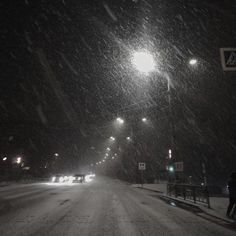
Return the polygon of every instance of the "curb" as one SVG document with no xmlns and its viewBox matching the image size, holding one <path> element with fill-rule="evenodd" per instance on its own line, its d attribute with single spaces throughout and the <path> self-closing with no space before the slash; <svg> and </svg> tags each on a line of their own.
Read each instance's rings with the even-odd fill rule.
<svg viewBox="0 0 236 236">
<path fill-rule="evenodd" d="M 146 188 L 145 187 L 141 187 L 137 186 L 139 187 L 134 187 L 136 188 L 148 190 L 150 191 L 159 193 L 164 194 L 162 191 L 155 190 Z"/>
<path fill-rule="evenodd" d="M 211 214 L 206 211 L 205 211 L 204 207 L 202 207 L 198 205 L 193 204 L 189 202 L 185 202 L 185 201 L 180 199 L 168 196 L 163 194 L 163 192 L 157 190 L 153 190 L 148 188 L 143 187 L 136 187 L 142 189 L 143 189 L 154 192 L 158 193 L 162 193 L 161 194 L 159 197 L 159 199 L 166 201 L 167 200 L 171 200 L 179 203 L 180 204 L 185 205 L 194 209 L 200 213 L 201 212 L 209 216 L 225 222 L 232 224 L 232 221 L 226 219 L 222 217 Z"/>
</svg>

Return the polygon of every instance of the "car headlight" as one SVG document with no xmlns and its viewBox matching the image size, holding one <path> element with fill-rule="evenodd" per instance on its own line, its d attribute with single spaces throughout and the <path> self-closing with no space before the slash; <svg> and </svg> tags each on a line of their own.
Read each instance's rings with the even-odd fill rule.
<svg viewBox="0 0 236 236">
<path fill-rule="evenodd" d="M 52 178 L 52 182 L 55 182 L 56 178 L 55 176 L 53 177 Z"/>
<path fill-rule="evenodd" d="M 61 176 L 59 179 L 59 182 L 63 182 L 64 180 L 63 176 L 62 178 Z"/>
<path fill-rule="evenodd" d="M 69 176 L 68 180 L 69 178 L 69 182 L 70 182 L 74 181 L 75 177 L 73 176 Z"/>
<path fill-rule="evenodd" d="M 91 175 L 86 175 L 85 178 L 86 183 L 87 182 L 91 182 L 92 180 Z"/>
</svg>

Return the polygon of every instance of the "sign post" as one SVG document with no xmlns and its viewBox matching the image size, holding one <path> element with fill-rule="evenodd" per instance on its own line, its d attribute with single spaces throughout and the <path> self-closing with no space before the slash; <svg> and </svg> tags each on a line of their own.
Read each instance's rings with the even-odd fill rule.
<svg viewBox="0 0 236 236">
<path fill-rule="evenodd" d="M 206 195 L 207 200 L 208 208 L 212 208 L 210 207 L 210 203 L 209 192 L 207 182 L 206 167 L 204 161 L 202 164 L 202 172 L 203 176 L 204 184 Z"/>
<path fill-rule="evenodd" d="M 183 162 L 175 162 L 174 165 L 175 168 L 174 168 L 176 172 L 183 172 L 184 166 Z"/>
<path fill-rule="evenodd" d="M 183 161 L 179 161 L 181 162 L 175 162 L 174 165 L 174 170 L 176 173 L 177 178 L 178 176 L 178 180 L 183 182 L 184 180 L 184 172 L 183 174 L 184 170 L 184 165 Z"/>
<path fill-rule="evenodd" d="M 220 52 L 221 60 L 222 67 L 224 71 L 236 71 L 236 48 L 220 48 Z"/>
<path fill-rule="evenodd" d="M 143 171 L 146 170 L 146 163 L 142 162 L 139 162 L 138 165 L 138 169 L 140 170 L 141 178 L 141 186 L 143 189 Z"/>
</svg>

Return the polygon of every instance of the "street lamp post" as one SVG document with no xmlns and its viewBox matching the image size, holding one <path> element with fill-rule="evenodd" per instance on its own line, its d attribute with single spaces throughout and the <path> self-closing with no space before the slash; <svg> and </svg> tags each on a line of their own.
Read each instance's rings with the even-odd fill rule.
<svg viewBox="0 0 236 236">
<path fill-rule="evenodd" d="M 138 52 L 134 52 L 133 55 L 132 59 L 132 63 L 136 69 L 142 73 L 148 74 L 149 73 L 156 70 L 156 66 L 154 58 L 152 55 L 152 54 L 147 51 L 140 51 Z M 169 77 L 165 72 L 164 74 L 167 81 L 167 97 L 168 101 L 169 117 L 170 126 L 171 138 L 171 149 L 172 149 L 175 156 L 176 156 L 175 133 L 175 128 L 174 124 L 172 107 L 171 100 L 171 96 L 170 81 Z M 194 65 L 197 63 L 196 59 L 191 59 L 189 62 L 190 65 Z M 146 118 L 143 118 L 142 121 L 145 122 L 146 122 Z"/>
<path fill-rule="evenodd" d="M 170 82 L 168 76 L 167 78 L 167 91 L 168 101 L 169 117 L 170 124 L 171 140 L 171 147 L 175 156 L 176 156 L 176 152 L 175 139 L 175 128 L 173 116 L 172 106 L 171 99 L 171 95 Z"/>
</svg>

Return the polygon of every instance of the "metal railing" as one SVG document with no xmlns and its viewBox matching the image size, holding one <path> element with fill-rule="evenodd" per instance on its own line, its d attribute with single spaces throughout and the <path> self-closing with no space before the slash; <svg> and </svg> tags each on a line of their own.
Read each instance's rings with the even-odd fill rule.
<svg viewBox="0 0 236 236">
<path fill-rule="evenodd" d="M 177 198 L 179 197 L 184 199 L 185 200 L 189 200 L 194 202 L 195 203 L 199 202 L 207 204 L 208 208 L 210 208 L 209 192 L 207 186 L 192 185 L 186 184 L 182 184 L 168 183 L 167 186 L 167 195 L 176 197 Z"/>
</svg>

